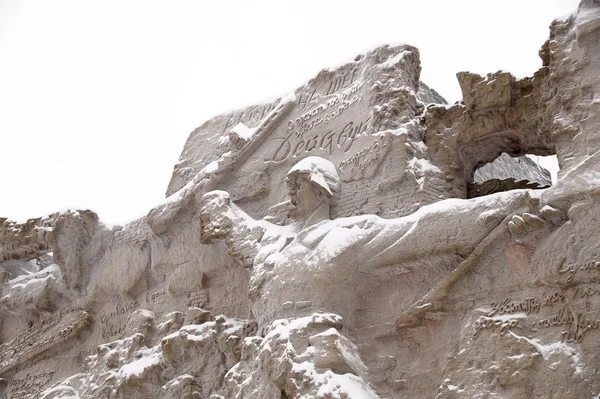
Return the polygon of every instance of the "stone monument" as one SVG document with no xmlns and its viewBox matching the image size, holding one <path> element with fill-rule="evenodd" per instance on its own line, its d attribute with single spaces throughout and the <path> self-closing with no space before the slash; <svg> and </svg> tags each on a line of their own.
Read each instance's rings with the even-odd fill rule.
<svg viewBox="0 0 600 399">
<path fill-rule="evenodd" d="M 215 117 L 191 133 L 173 173 L 164 202 L 130 224 L 108 228 L 92 210 L 65 211 L 20 223 L 0 218 L 0 398 L 470 398 L 592 398 L 600 396 L 599 360 L 600 318 L 600 246 L 595 238 L 600 229 L 600 2 L 583 0 L 575 13 L 550 25 L 550 37 L 539 52 L 543 65 L 531 78 L 517 79 L 505 71 L 482 76 L 465 72 L 457 73 L 464 101 L 451 105 L 420 80 L 419 50 L 409 45 L 379 47 L 336 69 L 325 69 L 305 85 L 271 103 L 261 104 Z M 556 155 L 561 168 L 553 184 L 548 173 L 525 155 Z"/>
</svg>

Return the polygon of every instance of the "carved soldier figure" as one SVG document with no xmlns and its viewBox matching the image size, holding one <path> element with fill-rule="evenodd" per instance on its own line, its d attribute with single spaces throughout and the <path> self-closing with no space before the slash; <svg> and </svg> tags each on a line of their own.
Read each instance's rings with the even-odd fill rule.
<svg viewBox="0 0 600 399">
<path fill-rule="evenodd" d="M 262 328 L 278 318 L 304 316 L 315 311 L 333 311 L 345 318 L 351 315 L 356 304 L 351 296 L 358 272 L 364 272 L 412 259 L 447 253 L 466 255 L 509 215 L 524 213 L 536 207 L 538 202 L 529 191 L 516 191 L 470 200 L 450 199 L 423 208 L 411 215 L 395 219 L 383 219 L 372 214 L 331 220 L 329 216 L 330 199 L 338 192 L 340 181 L 334 166 L 331 162 L 319 157 L 309 157 L 302 160 L 289 170 L 286 180 L 293 209 L 290 213 L 292 223 L 286 226 L 278 226 L 263 220 L 254 220 L 230 201 L 227 191 L 213 191 L 204 195 L 201 213 L 201 242 L 210 244 L 213 239 L 224 239 L 230 249 L 228 253 L 241 261 L 244 266 L 253 268 L 250 291 L 253 313 Z"/>
<path fill-rule="evenodd" d="M 334 165 L 329 161 L 319 157 L 309 157 L 302 160 L 290 169 L 286 180 L 292 205 L 290 225 L 281 226 L 252 218 L 232 203 L 228 193 L 223 191 L 213 191 L 203 195 L 200 222 L 202 243 L 210 243 L 215 239 L 224 239 L 229 249 L 228 253 L 238 259 L 245 267 L 252 267 L 249 294 L 252 304 L 252 312 L 258 322 L 259 330 L 269 338 L 284 319 L 290 320 L 319 319 L 320 312 L 330 312 L 323 327 L 331 327 L 331 319 L 337 320 L 337 331 L 346 331 L 360 303 L 355 291 L 362 275 L 384 267 L 416 259 L 447 254 L 460 255 L 463 260 L 496 227 L 507 222 L 511 215 L 528 211 L 537 206 L 538 202 L 529 191 L 516 191 L 470 200 L 450 199 L 426 207 L 407 217 L 386 220 L 374 215 L 366 215 L 330 220 L 330 199 L 339 191 L 340 180 Z M 330 352 L 329 357 L 339 361 L 326 367 L 351 370 L 357 375 L 361 375 L 362 364 L 360 358 L 344 355 L 341 346 L 352 347 L 339 333 L 334 340 L 317 340 L 309 336 L 307 341 L 324 344 L 317 351 Z"/>
</svg>

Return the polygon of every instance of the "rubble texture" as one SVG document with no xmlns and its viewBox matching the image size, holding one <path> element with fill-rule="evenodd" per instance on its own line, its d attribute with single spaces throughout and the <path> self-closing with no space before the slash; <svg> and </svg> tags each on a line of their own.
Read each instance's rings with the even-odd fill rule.
<svg viewBox="0 0 600 399">
<path fill-rule="evenodd" d="M 315 78 L 278 100 L 212 118 L 190 134 L 173 174 L 164 202 L 130 224 L 108 228 L 92 210 L 65 211 L 20 223 L 0 218 L 0 398 L 287 398 L 594 398 L 600 395 L 599 361 L 600 317 L 600 195 L 600 2 L 584 0 L 571 16 L 551 23 L 549 39 L 539 50 L 543 65 L 532 77 L 520 79 L 501 71 L 482 76 L 466 72 L 457 73 L 464 101 L 451 105 L 420 81 L 419 51 L 410 45 L 380 47 L 343 66 L 321 71 Z M 525 155 L 557 155 L 560 168 L 557 181 Z"/>
</svg>

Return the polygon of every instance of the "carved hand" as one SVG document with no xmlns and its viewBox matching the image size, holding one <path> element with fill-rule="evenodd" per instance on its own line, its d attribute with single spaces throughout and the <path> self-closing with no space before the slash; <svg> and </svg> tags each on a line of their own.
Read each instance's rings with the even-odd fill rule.
<svg viewBox="0 0 600 399">
<path fill-rule="evenodd" d="M 215 190 L 204 194 L 201 199 L 200 218 L 200 242 L 206 244 L 211 244 L 213 239 L 221 239 L 225 238 L 231 233 L 232 227 L 232 222 L 231 218 L 232 214 L 230 194 L 224 191 Z"/>
<path fill-rule="evenodd" d="M 539 211 L 539 216 L 531 213 L 524 213 L 521 215 L 514 215 L 508 223 L 508 228 L 512 236 L 517 240 L 519 240 L 534 233 L 544 230 L 554 225 L 561 224 L 564 220 L 564 213 L 557 209 L 549 206 L 545 206 Z"/>
</svg>

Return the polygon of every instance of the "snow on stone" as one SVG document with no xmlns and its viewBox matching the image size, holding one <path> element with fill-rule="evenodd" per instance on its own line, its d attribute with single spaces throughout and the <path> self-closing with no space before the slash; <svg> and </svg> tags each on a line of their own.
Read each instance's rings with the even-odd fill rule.
<svg viewBox="0 0 600 399">
<path fill-rule="evenodd" d="M 149 356 L 144 356 L 139 359 L 132 362 L 123 366 L 119 371 L 119 378 L 128 378 L 134 376 L 141 376 L 147 368 L 160 364 L 162 359 L 161 354 L 155 353 Z"/>
<path fill-rule="evenodd" d="M 52 264 L 41 270 L 35 273 L 20 275 L 11 280 L 9 280 L 9 284 L 14 288 L 21 287 L 26 289 L 27 285 L 32 284 L 38 284 L 40 280 L 51 279 L 56 279 L 60 274 L 60 270 L 58 265 Z"/>
<path fill-rule="evenodd" d="M 241 122 L 238 123 L 238 124 L 234 126 L 231 130 L 231 132 L 236 134 L 236 135 L 242 139 L 247 140 L 251 139 L 255 132 L 256 132 L 256 128 L 251 128 L 247 126 Z"/>
<path fill-rule="evenodd" d="M 408 163 L 409 166 L 416 169 L 417 170 L 422 173 L 429 172 L 437 173 L 441 173 L 441 170 L 436 166 L 426 159 L 413 157 Z"/>
<path fill-rule="evenodd" d="M 412 52 L 410 51 L 405 50 L 401 52 L 400 52 L 396 55 L 390 58 L 386 61 L 379 64 L 380 67 L 385 68 L 392 68 L 396 66 L 396 64 L 402 60 L 406 54 L 410 54 Z"/>
<path fill-rule="evenodd" d="M 553 342 L 549 344 L 542 344 L 540 340 L 536 338 L 532 339 L 515 334 L 513 331 L 509 331 L 510 334 L 519 340 L 521 339 L 526 341 L 535 347 L 545 360 L 549 360 L 552 355 L 565 355 L 570 358 L 576 373 L 581 373 L 583 370 L 581 363 L 579 354 L 576 346 L 563 342 Z"/>
</svg>

